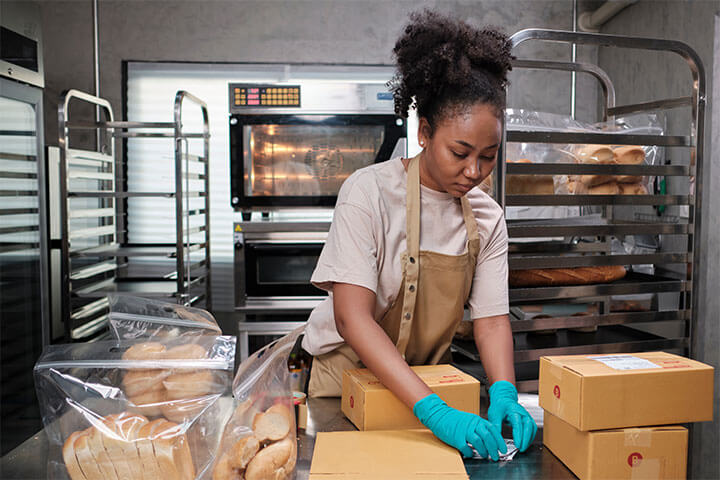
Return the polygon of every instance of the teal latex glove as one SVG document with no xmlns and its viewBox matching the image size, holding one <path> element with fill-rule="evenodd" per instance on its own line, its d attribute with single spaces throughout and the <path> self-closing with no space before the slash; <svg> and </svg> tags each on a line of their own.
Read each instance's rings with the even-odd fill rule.
<svg viewBox="0 0 720 480">
<path fill-rule="evenodd" d="M 448 406 L 437 394 L 431 394 L 417 402 L 413 408 L 413 414 L 441 440 L 459 450 L 464 457 L 469 458 L 474 455 L 468 443 L 472 445 L 480 455 L 498 461 L 498 449 L 502 453 L 507 453 L 507 448 L 499 430 L 489 422 L 477 415 L 460 411 Z"/>
<path fill-rule="evenodd" d="M 497 381 L 489 388 L 490 406 L 488 412 L 488 419 L 500 432 L 503 420 L 505 420 L 511 425 L 512 429 L 515 446 L 522 452 L 526 450 L 532 442 L 537 432 L 537 425 L 526 409 L 519 404 L 517 391 L 514 385 L 507 381 Z"/>
</svg>

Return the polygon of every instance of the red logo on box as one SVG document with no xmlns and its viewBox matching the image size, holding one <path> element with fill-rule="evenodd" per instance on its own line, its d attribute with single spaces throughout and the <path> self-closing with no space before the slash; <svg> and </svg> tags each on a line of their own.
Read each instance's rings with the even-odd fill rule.
<svg viewBox="0 0 720 480">
<path fill-rule="evenodd" d="M 350 396 L 349 401 L 350 407 L 353 408 L 354 408 L 354 400 L 353 396 Z"/>
<path fill-rule="evenodd" d="M 554 389 L 553 390 L 554 396 L 559 399 L 560 397 L 560 389 L 558 385 L 555 385 Z"/>
<path fill-rule="evenodd" d="M 627 461 L 630 467 L 634 467 L 638 466 L 642 462 L 643 456 L 638 452 L 634 452 L 629 455 Z"/>
</svg>

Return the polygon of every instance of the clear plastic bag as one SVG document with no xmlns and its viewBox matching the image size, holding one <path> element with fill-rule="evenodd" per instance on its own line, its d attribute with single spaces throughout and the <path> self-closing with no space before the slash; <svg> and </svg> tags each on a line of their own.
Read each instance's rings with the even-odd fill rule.
<svg viewBox="0 0 720 480">
<path fill-rule="evenodd" d="M 109 300 L 109 323 L 112 334 L 119 339 L 190 337 L 208 335 L 221 335 L 222 331 L 213 316 L 207 311 L 191 307 L 138 297 L 121 295 L 110 295 Z"/>
<path fill-rule="evenodd" d="M 294 478 L 297 456 L 296 423 L 288 362 L 291 351 L 304 330 L 302 326 L 260 350 L 241 363 L 233 382 L 233 391 L 235 406 L 233 413 L 225 428 L 213 472 L 213 480 L 224 480 L 242 478 L 246 480 L 281 480 Z"/>
<path fill-rule="evenodd" d="M 159 342 L 109 341 L 48 346 L 34 368 L 35 383 L 43 421 L 49 441 L 48 479 L 97 479 L 108 480 L 138 478 L 191 479 L 204 478 L 213 462 L 224 424 L 232 409 L 230 394 L 236 337 L 207 336 L 194 339 L 195 343 L 189 344 L 181 338 Z"/>
</svg>

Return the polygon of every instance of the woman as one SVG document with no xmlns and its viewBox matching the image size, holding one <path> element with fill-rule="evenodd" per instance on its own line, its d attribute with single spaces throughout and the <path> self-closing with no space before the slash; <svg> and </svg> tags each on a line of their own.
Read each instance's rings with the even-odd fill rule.
<svg viewBox="0 0 720 480">
<path fill-rule="evenodd" d="M 367 366 L 435 435 L 468 457 L 473 455 L 468 442 L 482 455 L 495 459 L 507 450 L 499 431 L 503 420 L 510 422 L 516 446 L 523 452 L 533 440 L 537 426 L 525 409 L 518 404 L 514 385 L 513 344 L 508 315 L 507 269 L 507 232 L 501 208 L 476 186 L 494 169 L 501 136 L 501 117 L 504 113 L 504 90 L 511 57 L 509 40 L 495 29 L 480 30 L 430 11 L 411 15 L 411 21 L 396 43 L 397 74 L 391 83 L 397 113 L 406 116 L 411 105 L 417 109 L 419 120 L 418 137 L 422 152 L 413 159 L 397 158 L 358 170 L 341 187 L 328 238 L 311 279 L 315 285 L 328 291 L 330 296 L 311 313 L 302 346 L 314 357 L 309 384 L 309 396 L 340 396 L 343 370 Z M 449 346 L 467 303 L 470 309 L 476 343 L 490 382 L 489 420 L 448 407 L 408 366 L 448 362 Z"/>
</svg>

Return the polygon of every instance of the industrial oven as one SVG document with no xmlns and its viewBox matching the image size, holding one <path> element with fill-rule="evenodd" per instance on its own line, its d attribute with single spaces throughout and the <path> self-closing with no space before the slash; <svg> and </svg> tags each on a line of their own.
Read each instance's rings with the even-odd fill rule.
<svg viewBox="0 0 720 480">
<path fill-rule="evenodd" d="M 338 191 L 347 177 L 360 168 L 407 153 L 407 121 L 394 114 L 392 95 L 383 82 L 301 80 L 296 82 L 265 84 L 229 83 L 228 88 L 232 207 L 242 215 L 234 225 L 236 309 L 242 314 L 239 337 L 241 358 L 298 325 L 324 297 L 326 293 L 311 285 L 309 280 L 325 241 Z"/>
</svg>

